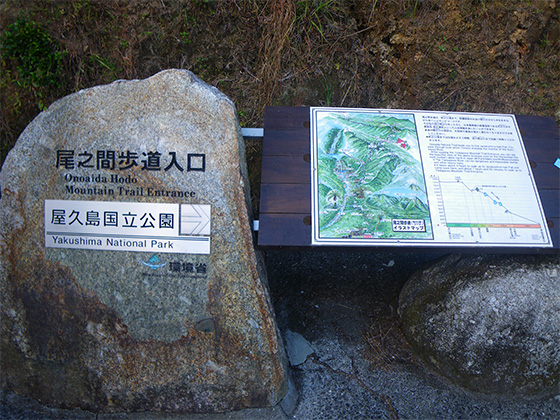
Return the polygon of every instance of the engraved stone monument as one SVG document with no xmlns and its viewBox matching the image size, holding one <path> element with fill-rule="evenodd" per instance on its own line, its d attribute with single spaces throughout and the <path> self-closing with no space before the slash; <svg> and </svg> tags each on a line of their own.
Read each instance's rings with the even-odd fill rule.
<svg viewBox="0 0 560 420">
<path fill-rule="evenodd" d="M 247 192 L 248 186 L 243 143 L 234 105 L 228 98 L 187 71 L 168 70 L 141 81 L 120 81 L 84 90 L 55 102 L 28 126 L 5 161 L 0 176 L 1 194 L 0 209 L 1 351 L 2 389 L 52 406 L 110 412 L 142 410 L 188 412 L 211 412 L 277 404 L 286 391 L 286 367 L 284 350 L 278 334 L 267 289 L 265 271 L 253 245 Z"/>
</svg>

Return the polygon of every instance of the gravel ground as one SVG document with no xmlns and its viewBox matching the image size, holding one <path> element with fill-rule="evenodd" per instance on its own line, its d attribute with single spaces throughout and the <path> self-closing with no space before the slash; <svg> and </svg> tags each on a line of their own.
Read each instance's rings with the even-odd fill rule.
<svg viewBox="0 0 560 420">
<path fill-rule="evenodd" d="M 311 420 L 335 419 L 560 419 L 560 396 L 544 401 L 528 401 L 468 393 L 451 385 L 422 367 L 410 353 L 398 329 L 396 307 L 399 290 L 410 275 L 425 263 L 440 256 L 432 254 L 394 254 L 311 252 L 274 251 L 266 254 L 269 283 L 279 325 L 293 364 L 291 368 L 292 392 L 283 404 L 267 409 L 252 409 L 229 413 L 192 415 L 159 413 L 98 414 L 81 411 L 53 410 L 11 394 L 2 396 L 0 419 L 128 419 L 133 420 L 156 419 L 214 420 L 291 419 Z"/>
</svg>

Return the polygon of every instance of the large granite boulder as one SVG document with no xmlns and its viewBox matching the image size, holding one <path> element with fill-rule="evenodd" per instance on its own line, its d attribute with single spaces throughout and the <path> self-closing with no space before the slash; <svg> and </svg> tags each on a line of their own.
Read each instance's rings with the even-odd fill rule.
<svg viewBox="0 0 560 420">
<path fill-rule="evenodd" d="M 168 70 L 141 81 L 120 81 L 84 90 L 55 102 L 28 126 L 5 161 L 0 176 L 1 388 L 52 406 L 107 412 L 141 410 L 188 412 L 221 411 L 276 404 L 286 392 L 286 360 L 273 315 L 263 266 L 254 248 L 248 202 L 248 185 L 243 140 L 232 101 L 185 70 Z"/>
<path fill-rule="evenodd" d="M 472 391 L 490 394 L 516 395 L 528 398 L 543 398 L 560 394 L 560 258 L 551 256 L 462 256 L 452 255 L 426 269 L 418 271 L 407 283 L 400 294 L 399 310 L 405 335 L 412 347 L 423 362 L 440 374 L 457 384 Z"/>
</svg>

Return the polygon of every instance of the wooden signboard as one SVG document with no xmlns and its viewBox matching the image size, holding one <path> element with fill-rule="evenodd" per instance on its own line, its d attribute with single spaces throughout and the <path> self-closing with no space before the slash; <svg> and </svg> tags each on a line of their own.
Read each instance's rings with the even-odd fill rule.
<svg viewBox="0 0 560 420">
<path fill-rule="evenodd" d="M 467 174 L 459 174 L 451 179 L 452 169 L 442 168 L 432 144 L 432 159 L 423 166 L 428 166 L 428 178 L 423 174 L 424 187 L 433 193 L 439 186 L 438 195 L 462 194 L 464 198 L 447 201 L 449 211 L 463 199 L 461 206 L 474 205 L 473 198 L 489 212 L 494 205 L 509 217 L 507 221 L 496 216 L 487 216 L 486 222 L 479 216 L 454 220 L 450 213 L 446 219 L 427 218 L 422 227 L 415 217 L 395 219 L 380 217 L 391 230 L 397 232 L 404 226 L 405 231 L 414 228 L 431 233 L 420 241 L 410 240 L 411 234 L 397 235 L 392 238 L 370 237 L 384 230 L 367 227 L 361 230 L 355 226 L 346 233 L 340 227 L 338 238 L 330 238 L 322 244 L 317 239 L 319 220 L 317 202 L 314 215 L 312 208 L 312 178 L 312 167 L 317 168 L 317 147 L 313 148 L 313 126 L 312 116 L 322 112 L 332 118 L 331 136 L 346 134 L 348 145 L 360 131 L 351 127 L 357 122 L 347 121 L 352 112 L 371 113 L 361 118 L 382 120 L 396 111 L 316 109 L 314 114 L 306 107 L 269 107 L 265 113 L 259 240 L 259 245 L 264 247 L 350 246 L 362 246 L 385 247 L 395 245 L 407 249 L 436 247 L 459 251 L 484 248 L 485 252 L 512 252 L 557 253 L 559 249 L 560 231 L 559 203 L 560 187 L 560 170 L 554 164 L 559 155 L 560 136 L 554 119 L 545 117 L 521 116 L 499 116 L 503 122 L 489 121 L 496 133 L 502 129 L 494 125 L 502 125 L 512 138 L 518 137 L 521 148 L 498 156 L 512 158 L 511 165 L 501 164 L 517 173 L 530 166 L 525 193 L 532 193 L 535 206 L 528 216 L 518 209 L 515 203 L 506 203 L 514 195 L 505 182 L 473 183 Z M 446 116 L 456 118 L 455 125 L 462 121 L 459 131 L 465 137 L 476 137 L 477 150 L 462 153 L 462 158 L 479 158 L 482 163 L 465 162 L 461 163 L 480 173 L 483 160 L 491 156 L 492 135 L 481 133 L 481 118 L 496 119 L 496 114 L 433 113 L 416 111 L 401 111 L 392 116 L 407 120 L 417 121 L 424 117 L 421 128 L 410 131 L 407 139 L 406 130 L 384 135 L 380 132 L 366 134 L 370 140 L 377 138 L 379 148 L 388 147 L 397 158 L 400 149 L 414 153 L 411 134 L 416 135 L 416 141 L 424 142 L 422 151 L 427 159 L 426 133 L 437 136 L 437 131 L 427 132 L 432 128 L 442 127 L 443 136 L 454 137 L 449 131 L 453 126 L 442 126 Z M 343 167 L 349 163 L 340 158 L 339 179 L 333 183 L 358 182 L 351 176 L 358 174 L 357 167 Z M 330 208 L 323 202 L 323 213 L 337 213 L 344 199 L 344 191 L 339 195 L 334 187 L 329 198 Z M 446 222 L 447 240 L 435 240 L 429 236 L 441 219 Z M 352 185 L 352 194 L 365 199 L 372 191 Z M 332 147 L 342 147 L 342 154 L 350 155 L 361 152 L 339 142 Z M 347 207 L 348 219 L 353 212 L 358 219 L 359 200 L 353 200 L 354 208 Z M 439 179 L 429 177 L 437 174 L 433 165 L 440 165 Z M 519 240 L 508 240 L 508 235 L 527 236 Z M 501 232 L 502 238 L 496 241 L 494 232 Z M 337 236 L 332 229 L 325 236 Z M 501 192 L 503 200 L 494 200 Z M 435 209 L 436 203 L 433 198 L 430 204 Z M 457 117 L 473 118 L 472 122 Z M 478 131 L 466 135 L 465 130 Z M 365 147 L 375 147 L 375 141 Z M 315 221 L 315 236 L 312 228 Z M 513 162 L 519 167 L 513 169 Z"/>
</svg>

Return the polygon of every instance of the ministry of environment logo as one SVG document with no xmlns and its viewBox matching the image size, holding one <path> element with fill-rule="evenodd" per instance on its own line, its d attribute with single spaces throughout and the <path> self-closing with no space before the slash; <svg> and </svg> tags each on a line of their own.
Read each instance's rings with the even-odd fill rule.
<svg viewBox="0 0 560 420">
<path fill-rule="evenodd" d="M 160 258 L 156 255 L 154 254 L 153 256 L 148 259 L 148 261 L 142 261 L 142 264 L 153 269 L 154 271 L 161 267 L 165 266 L 168 262 L 161 262 Z"/>
</svg>

